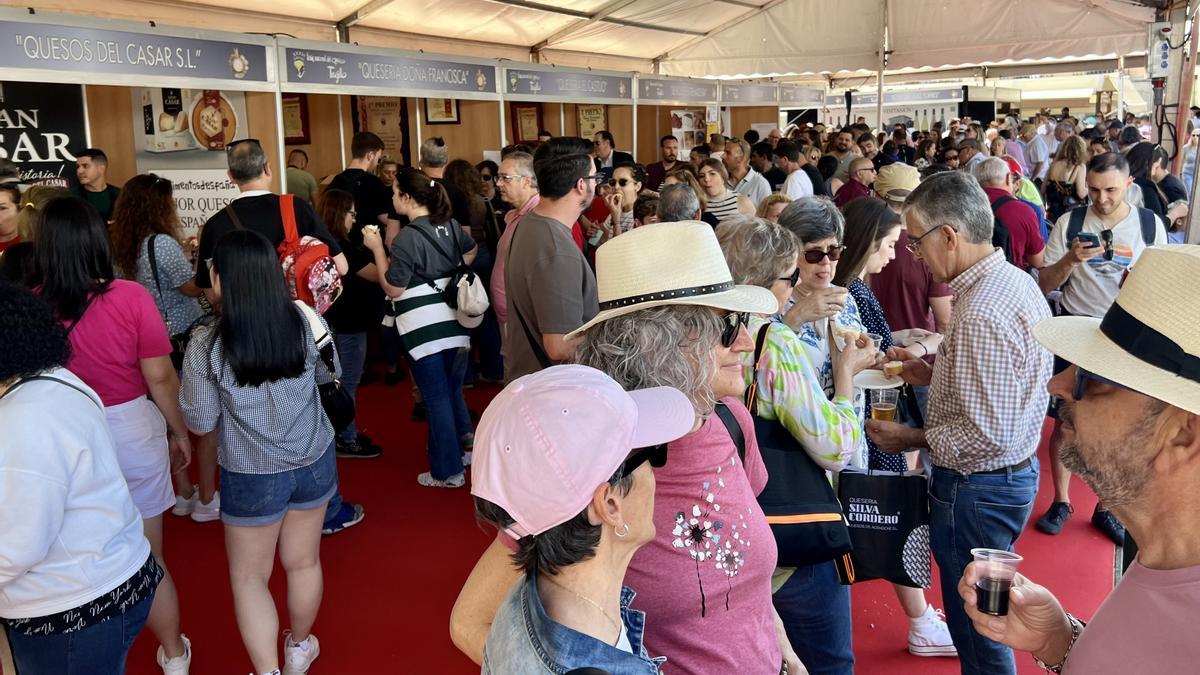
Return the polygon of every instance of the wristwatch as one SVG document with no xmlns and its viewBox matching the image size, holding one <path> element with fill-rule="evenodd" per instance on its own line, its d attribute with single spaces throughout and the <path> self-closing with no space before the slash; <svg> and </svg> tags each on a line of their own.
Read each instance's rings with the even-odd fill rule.
<svg viewBox="0 0 1200 675">
<path fill-rule="evenodd" d="M 1035 656 L 1033 656 L 1036 664 L 1041 668 L 1050 673 L 1061 674 L 1071 650 L 1086 626 L 1086 623 L 1067 612 L 1066 615 L 1070 623 L 1072 634 L 1066 650 L 1062 658 L 1057 664 L 1051 665 L 1047 664 Z"/>
</svg>

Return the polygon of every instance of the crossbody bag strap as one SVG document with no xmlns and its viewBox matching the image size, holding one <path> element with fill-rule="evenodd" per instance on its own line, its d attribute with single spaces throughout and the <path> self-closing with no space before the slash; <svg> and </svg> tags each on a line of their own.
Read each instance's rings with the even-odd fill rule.
<svg viewBox="0 0 1200 675">
<path fill-rule="evenodd" d="M 744 465 L 746 452 L 746 445 L 744 433 L 741 426 L 733 412 L 723 402 L 718 402 L 715 407 L 715 413 L 719 417 L 726 428 L 737 449 L 739 457 Z"/>
<path fill-rule="evenodd" d="M 72 321 L 66 329 L 66 334 L 69 336 L 71 332 L 75 329 L 92 302 L 99 293 L 99 291 L 94 291 L 86 297 L 78 317 Z"/>
<path fill-rule="evenodd" d="M 163 294 L 156 258 L 155 243 L 158 234 L 152 234 L 147 244 L 148 259 L 158 296 L 158 307 L 161 316 L 167 329 L 168 335 L 172 335 L 172 326 L 165 310 L 165 298 Z"/>
<path fill-rule="evenodd" d="M 298 244 L 300 238 L 296 219 L 294 195 L 290 194 L 279 195 L 280 211 L 284 234 L 284 241 L 290 245 Z"/>
<path fill-rule="evenodd" d="M 535 357 L 543 369 L 551 367 L 553 363 L 546 352 L 540 340 L 534 335 L 522 314 L 516 302 L 510 303 L 513 311 L 521 325 Z M 516 232 L 514 231 L 506 256 L 506 273 L 510 267 L 512 252 L 514 247 Z"/>
<path fill-rule="evenodd" d="M 333 353 L 333 341 L 332 337 L 325 328 L 315 310 L 302 301 L 297 300 L 293 302 L 300 310 L 308 324 L 314 337 L 314 342 L 320 356 L 332 379 L 337 379 Z"/>
<path fill-rule="evenodd" d="M 758 376 L 759 368 L 766 341 L 771 324 L 768 320 L 758 331 L 753 358 L 750 384 L 745 394 L 745 404 L 750 411 L 752 415 L 757 414 L 757 400 Z"/>
<path fill-rule="evenodd" d="M 4 394 L 0 394 L 1 399 L 14 391 L 17 387 L 30 381 L 40 380 L 45 381 L 51 381 L 75 390 L 85 396 L 102 411 L 104 410 L 103 406 L 97 402 L 95 398 L 84 389 L 68 381 L 45 375 L 35 375 L 33 376 L 23 377 L 7 389 Z"/>
<path fill-rule="evenodd" d="M 450 262 L 457 265 L 461 260 L 461 255 L 458 261 L 457 261 L 439 245 L 436 239 L 427 232 L 426 232 L 419 226 L 414 226 L 410 225 L 417 233 L 428 241 L 432 245 L 435 250 Z M 457 250 L 457 238 L 452 235 L 453 240 Z"/>
<path fill-rule="evenodd" d="M 232 200 L 223 210 L 229 217 L 235 228 L 240 230 L 242 229 L 246 229 L 242 224 L 234 208 L 234 203 Z"/>
</svg>

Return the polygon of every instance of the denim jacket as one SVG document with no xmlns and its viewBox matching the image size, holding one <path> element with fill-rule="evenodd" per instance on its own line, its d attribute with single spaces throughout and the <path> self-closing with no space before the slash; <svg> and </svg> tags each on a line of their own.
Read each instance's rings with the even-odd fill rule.
<svg viewBox="0 0 1200 675">
<path fill-rule="evenodd" d="M 622 588 L 621 611 L 627 637 L 634 653 L 628 653 L 555 622 L 546 614 L 537 589 L 536 577 L 534 573 L 517 585 L 498 609 L 485 646 L 481 675 L 538 674 L 552 673 L 562 675 L 576 668 L 593 667 L 618 675 L 657 675 L 666 657 L 651 659 L 644 648 L 643 639 L 645 612 L 629 609 L 635 594 L 630 588 Z"/>
</svg>

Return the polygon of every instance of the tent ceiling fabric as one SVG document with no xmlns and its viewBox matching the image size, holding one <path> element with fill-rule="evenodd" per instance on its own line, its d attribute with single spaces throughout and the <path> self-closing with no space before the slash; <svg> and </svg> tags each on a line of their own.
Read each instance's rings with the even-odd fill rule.
<svg viewBox="0 0 1200 675">
<path fill-rule="evenodd" d="M 271 29 L 304 37 L 322 33 L 332 36 L 334 23 L 359 13 L 351 29 L 351 39 L 377 45 L 524 60 L 537 47 L 545 63 L 649 72 L 657 58 L 661 74 L 702 77 L 792 77 L 825 73 L 845 75 L 877 70 L 884 0 L 835 0 L 834 5 L 814 0 L 290 0 L 285 3 L 253 7 L 241 29 L 226 18 L 248 8 L 244 0 L 114 0 L 96 5 L 64 0 L 0 0 L 0 4 L 119 18 L 152 19 L 167 24 L 261 31 L 263 20 L 278 16 Z M 1129 0 L 1013 0 L 982 5 L 975 0 L 890 0 L 891 51 L 887 70 L 957 67 L 1130 54 L 1145 50 L 1147 24 L 1154 19 L 1153 10 Z M 201 21 L 205 12 L 216 14 L 217 21 Z"/>
</svg>

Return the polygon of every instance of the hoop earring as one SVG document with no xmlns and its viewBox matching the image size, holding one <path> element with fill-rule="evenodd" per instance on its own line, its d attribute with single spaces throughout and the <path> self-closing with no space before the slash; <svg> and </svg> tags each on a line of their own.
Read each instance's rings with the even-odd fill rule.
<svg viewBox="0 0 1200 675">
<path fill-rule="evenodd" d="M 620 538 L 626 537 L 629 533 L 630 529 L 628 523 L 622 523 L 618 528 L 614 528 L 614 535 Z M 619 527 L 624 527 L 624 532 L 620 531 Z"/>
</svg>

